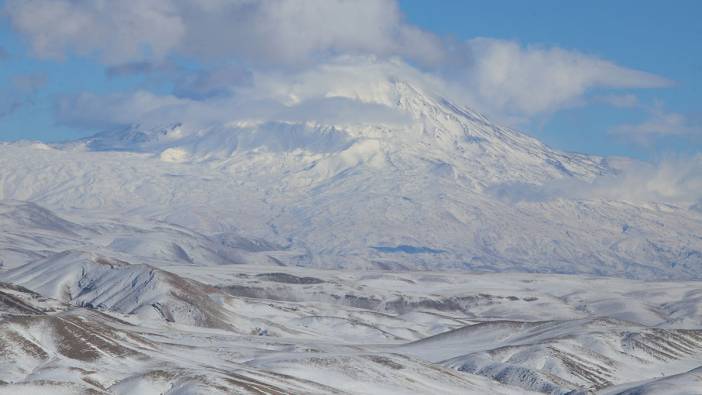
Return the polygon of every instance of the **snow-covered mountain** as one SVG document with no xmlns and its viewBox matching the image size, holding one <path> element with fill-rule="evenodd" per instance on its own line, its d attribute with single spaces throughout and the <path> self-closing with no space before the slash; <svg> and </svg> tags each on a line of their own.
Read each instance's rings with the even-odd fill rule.
<svg viewBox="0 0 702 395">
<path fill-rule="evenodd" d="M 118 393 L 498 393 L 650 393 L 699 385 L 699 361 L 702 354 L 702 211 L 660 202 L 637 203 L 568 193 L 568 188 L 583 189 L 603 178 L 614 179 L 629 161 L 559 152 L 524 134 L 494 124 L 481 115 L 441 95 L 442 90 L 395 65 L 369 63 L 360 69 L 330 65 L 320 94 L 303 81 L 251 100 L 278 101 L 277 111 L 234 113 L 229 121 L 204 124 L 177 119 L 162 126 L 152 122 L 103 132 L 85 139 L 58 144 L 23 142 L 0 144 L 0 394 L 20 391 Z"/>
<path fill-rule="evenodd" d="M 702 213 L 688 208 L 653 202 L 646 204 L 612 200 L 575 198 L 552 192 L 549 185 L 586 185 L 599 177 L 616 175 L 619 161 L 553 150 L 532 137 L 491 123 L 483 116 L 445 98 L 431 86 L 392 66 L 371 64 L 355 73 L 371 75 L 351 84 L 342 81 L 325 86 L 324 99 L 315 103 L 320 112 L 318 117 L 308 109 L 302 117 L 299 109 L 310 107 L 304 83 L 293 84 L 281 95 L 289 111 L 265 117 L 254 116 L 206 126 L 176 122 L 162 127 L 132 127 L 101 133 L 90 138 L 63 144 L 7 143 L 0 146 L 0 198 L 32 202 L 65 217 L 130 225 L 149 223 L 181 228 L 199 236 L 206 251 L 227 249 L 227 240 L 253 240 L 280 252 L 264 262 L 325 267 L 407 269 L 451 269 L 602 274 L 638 278 L 702 278 Z M 236 256 L 211 254 L 187 255 L 193 264 L 206 265 L 254 259 L 247 253 Z M 140 240 L 113 239 L 104 242 L 117 248 L 137 249 Z M 174 250 L 163 259 L 175 261 L 186 256 Z M 327 72 L 349 73 L 347 67 L 336 65 Z M 377 114 L 369 119 L 357 118 L 360 113 Z M 350 110 L 359 106 L 373 107 L 362 112 Z M 329 107 L 341 113 L 332 117 Z"/>
</svg>

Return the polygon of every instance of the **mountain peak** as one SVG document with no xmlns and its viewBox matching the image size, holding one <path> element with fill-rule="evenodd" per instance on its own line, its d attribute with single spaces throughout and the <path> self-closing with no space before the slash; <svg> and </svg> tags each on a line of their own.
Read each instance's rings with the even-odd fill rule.
<svg viewBox="0 0 702 395">
<path fill-rule="evenodd" d="M 404 168 L 420 168 L 424 162 L 437 163 L 477 185 L 487 186 L 496 182 L 517 181 L 540 183 L 550 179 L 568 177 L 589 179 L 609 171 L 600 158 L 562 153 L 551 149 L 530 136 L 492 123 L 482 115 L 441 95 L 423 78 L 391 62 L 371 63 L 359 66 L 344 64 L 328 66 L 316 74 L 301 77 L 297 83 L 286 85 L 287 90 L 277 95 L 278 105 L 269 104 L 268 112 L 257 112 L 255 117 L 240 116 L 233 110 L 232 121 L 210 124 L 205 126 L 176 122 L 145 128 L 138 124 L 123 129 L 104 132 L 81 141 L 91 151 L 132 151 L 152 154 L 168 162 L 196 162 L 206 160 L 227 160 L 236 156 L 268 154 L 298 154 L 294 168 L 305 168 L 320 156 L 338 156 L 333 167 L 338 172 L 346 171 L 348 167 L 366 164 L 380 165 L 380 158 L 392 158 Z"/>
</svg>

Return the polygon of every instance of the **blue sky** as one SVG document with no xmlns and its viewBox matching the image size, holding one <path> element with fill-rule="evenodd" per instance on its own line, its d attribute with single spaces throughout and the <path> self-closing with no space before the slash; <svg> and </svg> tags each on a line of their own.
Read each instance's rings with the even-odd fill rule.
<svg viewBox="0 0 702 395">
<path fill-rule="evenodd" d="M 239 86 L 249 73 L 273 71 L 294 74 L 326 61 L 334 54 L 370 54 L 380 57 L 398 57 L 424 71 L 438 75 L 464 93 L 467 103 L 495 118 L 527 132 L 560 149 L 606 155 L 625 155 L 648 159 L 679 153 L 688 154 L 702 152 L 702 25 L 696 20 L 702 13 L 702 1 L 590 1 L 586 2 L 538 1 L 449 1 L 435 2 L 414 0 L 356 3 L 353 12 L 334 1 L 306 4 L 314 10 L 301 12 L 300 2 L 262 2 L 256 11 L 228 8 L 218 19 L 203 10 L 179 1 L 150 0 L 130 9 L 128 1 L 109 10 L 66 0 L 29 2 L 0 0 L 4 12 L 0 33 L 0 140 L 34 139 L 57 141 L 85 136 L 114 125 L 113 114 L 76 106 L 90 100 L 119 108 L 137 92 L 148 92 L 149 104 L 185 98 L 203 102 L 230 90 L 213 88 L 206 91 L 193 85 Z M 524 63 L 504 76 L 506 81 L 516 81 L 514 88 L 501 80 L 480 80 L 493 69 L 502 67 L 497 61 Z M 267 18 L 274 12 L 278 26 L 270 32 L 247 36 L 251 23 L 271 23 Z M 530 106 L 528 93 L 516 89 L 523 86 L 541 95 L 542 105 Z M 133 18 L 132 30 L 122 30 L 116 21 Z M 565 78 L 565 83 L 550 81 L 549 73 Z M 168 18 L 175 13 L 179 23 Z"/>
</svg>

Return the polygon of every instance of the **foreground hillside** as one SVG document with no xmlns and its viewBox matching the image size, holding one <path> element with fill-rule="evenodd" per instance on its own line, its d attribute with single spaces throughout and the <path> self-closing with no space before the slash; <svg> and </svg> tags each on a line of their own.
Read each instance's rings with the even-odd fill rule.
<svg viewBox="0 0 702 395">
<path fill-rule="evenodd" d="M 31 265 L 13 271 L 13 279 L 24 286 L 2 283 L 0 292 L 0 393 L 107 393 L 126 394 L 267 393 L 372 394 L 379 393 L 462 394 L 585 393 L 693 393 L 702 386 L 699 369 L 702 352 L 702 329 L 702 311 L 698 310 L 702 296 L 697 282 L 645 282 L 615 279 L 523 274 L 464 274 L 357 272 L 234 265 L 208 267 L 174 266 L 155 271 L 152 289 L 141 285 L 113 287 L 106 283 L 100 286 L 103 304 L 85 303 L 97 297 L 91 279 L 118 283 L 118 275 L 133 265 L 135 273 L 144 270 L 140 265 L 95 263 L 86 256 L 75 260 L 86 269 L 82 277 L 60 283 L 73 291 L 61 301 L 39 295 L 59 277 L 43 276 L 44 282 L 25 274 Z M 56 274 L 67 269 L 64 256 L 44 263 Z M 178 299 L 179 288 L 187 283 L 193 293 L 190 300 Z M 125 299 L 136 303 L 125 308 Z"/>
</svg>

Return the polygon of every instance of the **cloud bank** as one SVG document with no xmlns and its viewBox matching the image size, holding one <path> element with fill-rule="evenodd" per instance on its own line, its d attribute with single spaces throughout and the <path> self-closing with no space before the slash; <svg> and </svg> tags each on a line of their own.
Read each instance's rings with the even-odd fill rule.
<svg viewBox="0 0 702 395">
<path fill-rule="evenodd" d="M 132 92 L 136 102 L 146 105 L 143 111 L 131 110 L 127 104 L 125 113 L 137 116 L 173 115 L 177 106 L 199 107 L 216 120 L 248 106 L 242 104 L 241 87 L 253 84 L 254 75 L 264 76 L 259 80 L 277 81 L 278 87 L 268 87 L 268 92 L 289 90 L 299 76 L 347 58 L 373 59 L 380 64 L 387 62 L 402 63 L 442 88 L 441 93 L 513 126 L 585 102 L 592 92 L 609 89 L 624 90 L 670 86 L 671 81 L 653 74 L 619 65 L 592 55 L 555 47 L 525 45 L 512 41 L 483 38 L 459 41 L 441 37 L 405 22 L 396 0 L 143 0 L 139 2 L 71 0 L 6 0 L 4 11 L 14 29 L 26 39 L 35 55 L 45 59 L 59 59 L 73 55 L 88 57 L 104 63 L 108 76 L 115 78 L 129 74 L 141 74 L 173 88 L 168 94 Z M 684 122 L 674 117 L 659 119 L 640 125 L 622 125 L 620 135 L 648 135 L 654 130 L 684 130 Z M 75 97 L 72 104 L 78 106 L 72 115 L 60 114 L 59 120 L 79 124 L 76 114 L 85 114 L 85 125 L 95 125 L 98 117 L 115 118 L 88 101 Z M 616 106 L 632 101 L 625 94 L 604 101 Z M 90 98 L 114 105 L 117 99 L 114 95 Z M 221 104 L 228 98 L 240 106 L 236 108 Z M 363 70 L 356 70 L 353 79 L 363 79 Z M 56 109 L 66 112 L 66 98 Z M 334 93 L 322 92 L 316 99 L 322 99 Z M 183 59 L 194 66 L 182 67 Z M 218 109 L 227 113 L 212 115 Z M 163 106 L 159 112 L 151 106 Z"/>
<path fill-rule="evenodd" d="M 327 55 L 357 53 L 381 55 L 398 55 L 428 62 L 436 61 L 440 56 L 438 39 L 431 34 L 403 22 L 398 6 L 394 1 L 362 0 L 353 1 L 341 0 L 146 0 L 135 2 L 63 0 L 8 0 L 6 10 L 15 29 L 28 38 L 36 55 L 47 58 L 60 58 L 67 52 L 96 55 L 104 62 L 111 65 L 124 63 L 162 60 L 172 54 L 224 59 L 233 57 L 255 63 L 298 64 Z"/>
</svg>

